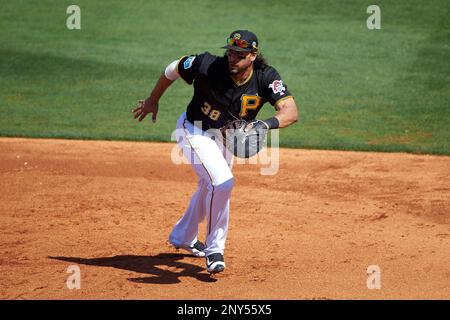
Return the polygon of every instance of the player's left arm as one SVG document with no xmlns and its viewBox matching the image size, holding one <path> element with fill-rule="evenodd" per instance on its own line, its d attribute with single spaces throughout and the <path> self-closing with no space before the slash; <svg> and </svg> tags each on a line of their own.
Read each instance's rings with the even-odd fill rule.
<svg viewBox="0 0 450 320">
<path fill-rule="evenodd" d="M 273 105 L 276 111 L 275 116 L 265 121 L 269 129 L 280 128 L 286 127 L 298 121 L 298 111 L 296 103 L 286 84 L 284 82 L 278 72 L 273 67 L 264 68 L 262 79 L 262 94 L 265 99 Z"/>
<path fill-rule="evenodd" d="M 295 101 L 293 97 L 289 97 L 280 100 L 275 104 L 275 108 L 277 111 L 275 115 L 279 122 L 279 128 L 283 128 L 288 126 L 298 121 L 298 109 Z"/>
</svg>

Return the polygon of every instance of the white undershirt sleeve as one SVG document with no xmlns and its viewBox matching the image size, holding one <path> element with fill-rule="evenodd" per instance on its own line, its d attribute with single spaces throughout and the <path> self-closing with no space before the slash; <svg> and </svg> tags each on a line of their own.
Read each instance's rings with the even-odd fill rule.
<svg viewBox="0 0 450 320">
<path fill-rule="evenodd" d="M 165 77 L 168 79 L 173 81 L 176 80 L 179 76 L 176 69 L 177 69 L 177 67 L 179 60 L 175 60 L 166 67 L 165 72 Z"/>
</svg>

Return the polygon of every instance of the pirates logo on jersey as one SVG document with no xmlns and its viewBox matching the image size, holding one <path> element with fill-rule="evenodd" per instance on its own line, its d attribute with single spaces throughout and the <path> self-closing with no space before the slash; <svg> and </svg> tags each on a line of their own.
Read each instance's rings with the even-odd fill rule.
<svg viewBox="0 0 450 320">
<path fill-rule="evenodd" d="M 269 89 L 270 87 L 274 93 L 275 94 L 280 93 L 280 95 L 284 95 L 284 90 L 285 92 L 286 88 L 283 84 L 282 80 L 275 80 L 269 85 Z"/>
</svg>

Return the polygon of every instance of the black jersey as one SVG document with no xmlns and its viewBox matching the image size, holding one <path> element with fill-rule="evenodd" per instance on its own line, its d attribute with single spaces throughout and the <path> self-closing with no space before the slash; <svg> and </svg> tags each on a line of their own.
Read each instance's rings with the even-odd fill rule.
<svg viewBox="0 0 450 320">
<path fill-rule="evenodd" d="M 237 85 L 230 76 L 227 57 L 218 57 L 207 52 L 197 55 L 186 56 L 180 59 L 177 68 L 178 74 L 189 84 L 194 84 L 194 94 L 187 108 L 187 119 L 191 122 L 201 121 L 203 130 L 211 128 L 219 128 L 225 125 L 228 121 L 237 119 L 254 120 L 262 106 L 267 102 L 274 105 L 280 100 L 291 97 L 286 85 L 273 67 L 269 66 L 263 69 L 254 69 L 252 74 L 244 83 Z"/>
</svg>

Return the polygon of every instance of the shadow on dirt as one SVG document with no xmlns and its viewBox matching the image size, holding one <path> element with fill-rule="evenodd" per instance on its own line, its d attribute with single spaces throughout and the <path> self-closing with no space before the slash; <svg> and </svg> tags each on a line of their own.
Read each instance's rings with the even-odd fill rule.
<svg viewBox="0 0 450 320">
<path fill-rule="evenodd" d="M 122 255 L 118 256 L 94 258 L 64 257 L 55 257 L 49 256 L 50 259 L 59 260 L 79 264 L 106 267 L 111 267 L 151 275 L 150 277 L 132 278 L 128 278 L 129 281 L 140 283 L 157 284 L 173 284 L 180 283 L 180 277 L 191 277 L 203 282 L 216 282 L 217 280 L 206 273 L 204 268 L 196 265 L 181 261 L 186 257 L 192 258 L 192 256 L 187 254 L 177 254 L 161 253 L 155 256 Z"/>
</svg>

